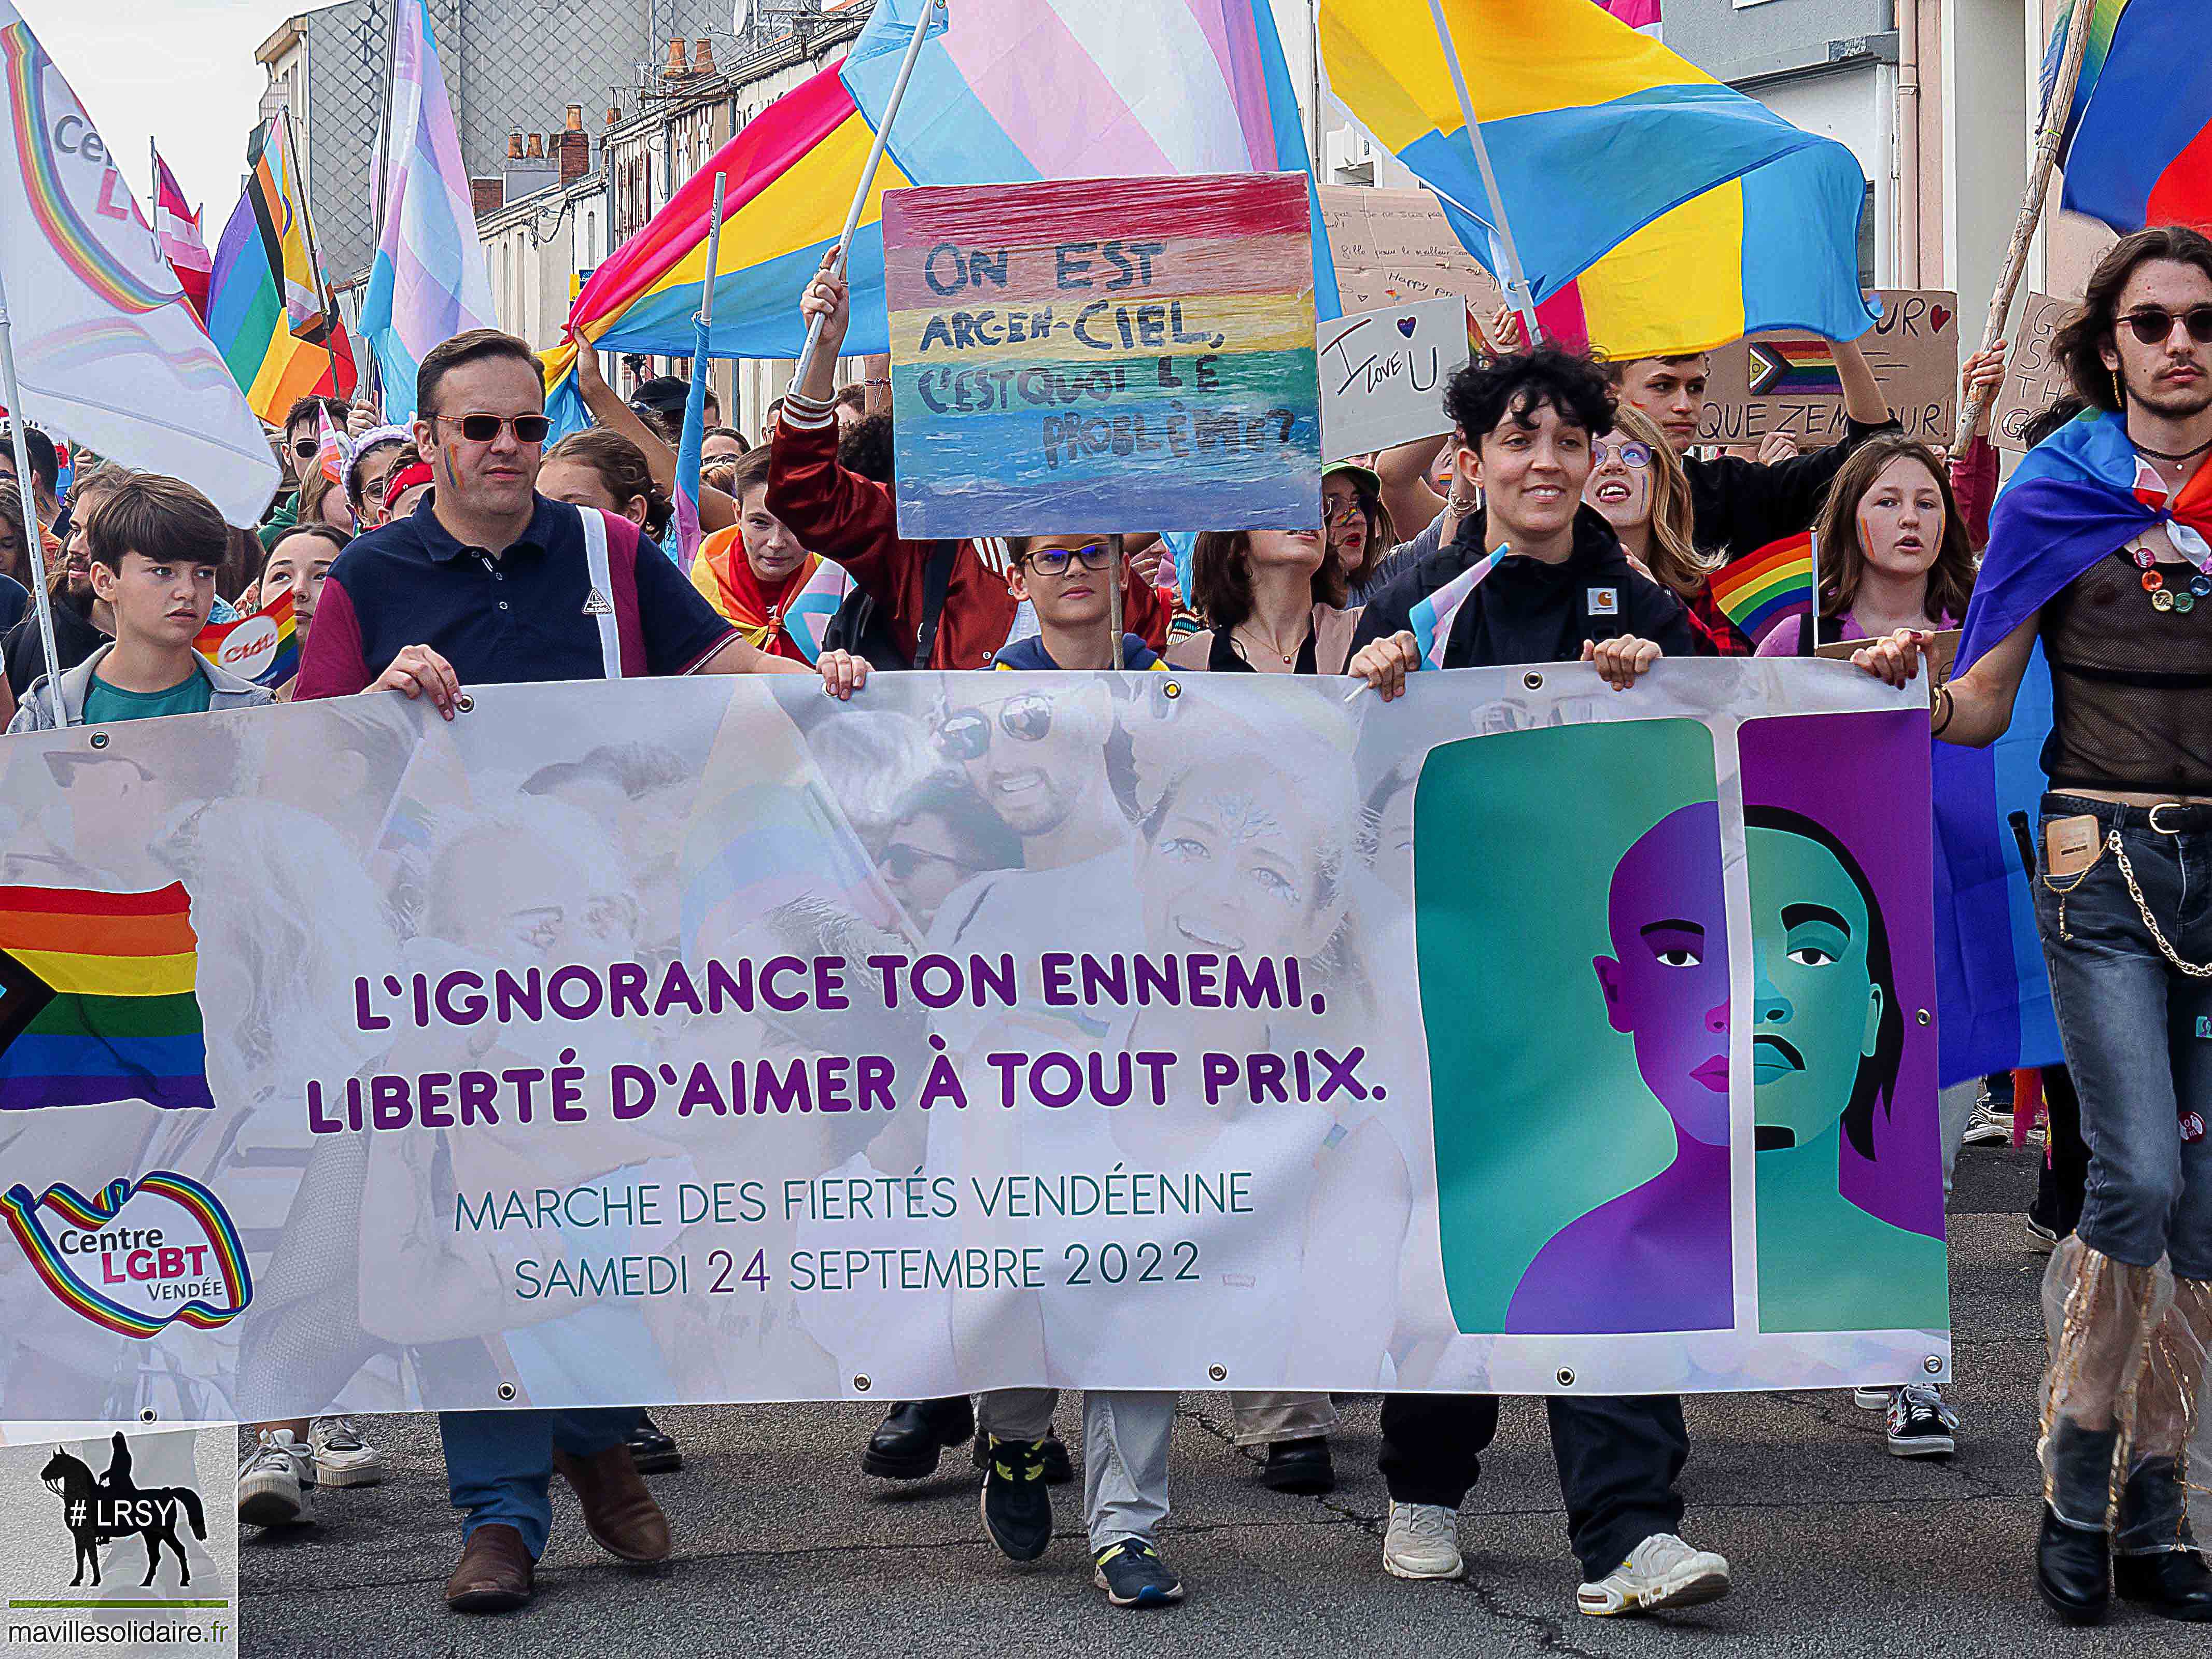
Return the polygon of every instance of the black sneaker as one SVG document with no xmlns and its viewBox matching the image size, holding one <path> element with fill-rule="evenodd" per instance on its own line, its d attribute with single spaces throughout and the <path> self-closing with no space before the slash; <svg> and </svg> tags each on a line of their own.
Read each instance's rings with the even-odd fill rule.
<svg viewBox="0 0 2212 1659">
<path fill-rule="evenodd" d="M 1047 1486 L 1061 1486 L 1072 1483 L 1075 1478 L 1070 1452 L 1054 1429 L 1049 1428 L 1042 1443 L 1044 1462 L 1044 1480 Z M 975 1438 L 972 1454 L 973 1465 L 979 1470 L 988 1468 L 989 1462 L 988 1436 L 978 1432 Z"/>
<path fill-rule="evenodd" d="M 680 1449 L 671 1437 L 657 1428 L 648 1416 L 641 1416 L 627 1442 L 637 1470 L 641 1475 L 679 1472 L 684 1466 Z"/>
<path fill-rule="evenodd" d="M 1051 1504 L 1044 1477 L 1044 1442 L 1006 1441 L 993 1435 L 989 1443 L 981 1504 L 982 1519 L 993 1543 L 1011 1559 L 1025 1562 L 1036 1559 L 1046 1549 L 1052 1534 Z"/>
<path fill-rule="evenodd" d="M 1334 1490 L 1335 1480 L 1328 1437 L 1317 1436 L 1272 1443 L 1267 1447 L 1266 1462 L 1261 1474 L 1261 1484 L 1273 1491 L 1294 1495 L 1320 1495 Z"/>
<path fill-rule="evenodd" d="M 1888 1449 L 1892 1455 L 1901 1457 L 1948 1456 L 1955 1450 L 1954 1437 L 1960 1423 L 1956 1412 L 1945 1402 L 1938 1389 L 1932 1385 L 1909 1385 L 1897 1390 L 1888 1403 L 1887 1416 Z"/>
<path fill-rule="evenodd" d="M 1184 1589 L 1148 1540 L 1128 1537 L 1108 1547 L 1097 1555 L 1093 1582 L 1116 1607 L 1164 1606 L 1182 1601 Z"/>
</svg>

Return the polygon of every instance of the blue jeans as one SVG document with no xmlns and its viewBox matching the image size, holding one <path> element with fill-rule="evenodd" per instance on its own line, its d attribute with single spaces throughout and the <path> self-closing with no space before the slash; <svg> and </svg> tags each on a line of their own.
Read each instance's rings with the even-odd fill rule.
<svg viewBox="0 0 2212 1659">
<path fill-rule="evenodd" d="M 2080 881 L 2049 878 L 2039 836 L 2036 910 L 2064 1051 L 2081 1099 L 2081 1128 L 2090 1155 L 2079 1235 L 2085 1244 L 2120 1262 L 2150 1267 L 2165 1255 L 2179 1278 L 2212 1280 L 2212 1138 L 2203 1132 L 2212 1114 L 2212 978 L 2192 977 L 2172 968 L 2157 945 L 2109 845 Z M 2042 799 L 2042 822 L 2086 814 L 2097 817 L 2102 838 L 2115 830 L 2149 913 L 2181 959 L 2197 964 L 2212 963 L 2212 809 L 2161 809 L 2156 830 L 2147 810 L 2051 793 Z"/>
<path fill-rule="evenodd" d="M 440 1425 L 452 1504 L 465 1513 L 465 1537 L 487 1523 L 504 1523 L 516 1528 L 533 1559 L 543 1555 L 551 1525 L 550 1485 L 555 1449 L 584 1459 L 625 1441 L 643 1414 L 641 1407 L 627 1407 L 571 1410 L 501 1410 L 440 1413 Z"/>
</svg>

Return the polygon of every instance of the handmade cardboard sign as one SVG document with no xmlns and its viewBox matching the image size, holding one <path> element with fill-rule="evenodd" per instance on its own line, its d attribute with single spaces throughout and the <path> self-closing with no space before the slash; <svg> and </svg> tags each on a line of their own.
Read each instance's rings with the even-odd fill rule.
<svg viewBox="0 0 2212 1659">
<path fill-rule="evenodd" d="M 1203 526 L 1211 529 L 1311 528 L 1319 520 L 1320 434 L 1309 207 L 1303 178 L 1291 173 L 914 188 L 885 193 L 884 219 L 896 427 L 896 498 L 900 533 L 918 539 Z"/>
<path fill-rule="evenodd" d="M 1990 414 L 1990 439 L 1997 447 L 2021 452 L 2027 447 L 2020 436 L 2027 422 L 2073 388 L 2068 371 L 2051 356 L 2051 342 L 2072 306 L 2070 301 L 2033 292 L 2026 299 L 2012 336 L 2005 378 Z"/>
<path fill-rule="evenodd" d="M 1936 695 L 1951 677 L 1962 629 L 1944 629 L 1929 635 L 1923 648 L 1928 669 L 1924 678 L 1932 705 Z M 1848 662 L 1854 653 L 1869 642 L 1863 639 L 1816 646 L 1814 654 L 1819 658 Z"/>
<path fill-rule="evenodd" d="M 1738 340 L 1713 351 L 1699 441 L 1726 445 L 1756 443 L 1774 431 L 1790 434 L 1805 451 L 1824 446 L 1845 435 L 1843 392 L 1828 340 L 1799 331 L 1774 331 Z M 1883 315 L 1861 343 L 1893 410 L 1910 436 L 1947 445 L 1954 433 L 1960 356 L 1956 294 L 1948 291 L 1887 290 L 1881 292 Z"/>
<path fill-rule="evenodd" d="M 1318 337 L 1323 459 L 1332 461 L 1449 431 L 1452 424 L 1442 408 L 1442 386 L 1470 357 L 1465 303 L 1455 295 L 1360 313 L 1321 325 Z"/>
<path fill-rule="evenodd" d="M 1459 241 L 1435 196 L 1426 190 L 1322 185 L 1319 190 L 1322 216 L 1329 236 L 1342 304 L 1347 311 L 1366 310 L 1454 295 L 1464 300 L 1477 319 L 1485 325 L 1504 301 L 1500 285 Z"/>
</svg>

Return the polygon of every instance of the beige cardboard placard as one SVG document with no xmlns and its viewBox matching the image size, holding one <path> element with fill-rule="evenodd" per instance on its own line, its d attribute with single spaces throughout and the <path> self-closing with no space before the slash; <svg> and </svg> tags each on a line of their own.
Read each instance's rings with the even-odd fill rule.
<svg viewBox="0 0 2212 1659">
<path fill-rule="evenodd" d="M 1923 647 L 1926 662 L 1926 678 L 1932 706 L 1936 695 L 1951 677 L 1962 630 L 1950 629 L 1939 631 L 1930 635 Z M 1816 646 L 1814 655 L 1823 659 L 1846 661 L 1857 651 L 1870 642 L 1863 639 Z"/>
<path fill-rule="evenodd" d="M 2027 447 L 2019 436 L 2026 423 L 2073 388 L 2065 368 L 2054 362 L 2050 352 L 2051 338 L 2072 307 L 2072 301 L 2031 292 L 2024 301 L 2010 337 L 2006 376 L 1990 414 L 1990 438 L 1997 447 L 2019 452 Z"/>
<path fill-rule="evenodd" d="M 1318 191 L 1323 222 L 1329 236 L 1343 309 L 1348 313 L 1457 294 L 1485 325 L 1504 301 L 1499 285 L 1460 243 L 1434 194 L 1420 189 L 1324 185 Z"/>
<path fill-rule="evenodd" d="M 1802 331 L 1772 331 L 1731 343 L 1711 353 L 1711 371 L 1699 441 L 1717 444 L 1756 443 L 1771 432 L 1788 433 L 1805 451 L 1825 446 L 1845 435 L 1844 403 L 1828 341 Z M 1956 295 L 1948 290 L 1882 290 L 1883 315 L 1862 343 L 1894 413 L 1910 436 L 1947 446 L 1955 426 L 1960 349 Z"/>
</svg>

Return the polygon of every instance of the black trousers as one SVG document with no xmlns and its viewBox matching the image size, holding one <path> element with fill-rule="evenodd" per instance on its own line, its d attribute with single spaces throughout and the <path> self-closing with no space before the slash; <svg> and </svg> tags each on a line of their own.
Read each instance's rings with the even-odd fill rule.
<svg viewBox="0 0 2212 1659">
<path fill-rule="evenodd" d="M 2079 1221 L 2084 1200 L 2088 1156 L 2080 1127 L 2080 1103 L 2069 1071 L 2063 1065 L 2041 1068 L 2046 1113 L 2046 1158 L 2039 1171 L 2038 1194 L 2028 1212 L 2031 1218 L 2063 1237 L 2073 1231 Z"/>
<path fill-rule="evenodd" d="M 1685 1509 L 1675 1485 L 1688 1455 L 1687 1434 L 1679 1396 L 1654 1395 L 1581 1399 L 1551 1396 L 1547 1400 L 1551 1442 L 1565 1506 L 1571 1544 L 1589 1583 L 1610 1574 L 1645 1537 L 1677 1531 Z M 1457 1509 L 1479 1477 L 1480 1455 L 1492 1442 L 1498 1420 L 1498 1398 L 1491 1395 L 1391 1395 L 1382 1404 L 1380 1468 L 1392 1500 Z"/>
</svg>

